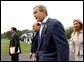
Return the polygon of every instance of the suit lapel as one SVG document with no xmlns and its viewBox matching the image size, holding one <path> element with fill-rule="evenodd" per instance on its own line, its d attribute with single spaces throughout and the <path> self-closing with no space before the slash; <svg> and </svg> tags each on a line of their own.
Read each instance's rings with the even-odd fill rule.
<svg viewBox="0 0 84 62">
<path fill-rule="evenodd" d="M 45 33 L 47 26 L 48 25 L 44 25 L 42 30 L 41 39 L 42 39 Z"/>
<path fill-rule="evenodd" d="M 44 24 L 41 35 L 41 41 L 46 31 L 49 21 L 50 17 L 45 24 Z"/>
<path fill-rule="evenodd" d="M 41 45 L 43 41 L 42 40 L 44 36 L 46 30 L 48 26 L 49 20 L 49 18 L 45 24 L 44 24 L 41 35 L 41 40 L 39 37 L 38 42 L 39 42 L 38 46 L 38 50 L 39 50 Z"/>
</svg>

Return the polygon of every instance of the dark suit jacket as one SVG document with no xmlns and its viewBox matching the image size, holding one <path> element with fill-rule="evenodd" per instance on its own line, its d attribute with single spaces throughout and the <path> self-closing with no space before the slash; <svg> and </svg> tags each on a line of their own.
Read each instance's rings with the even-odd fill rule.
<svg viewBox="0 0 84 62">
<path fill-rule="evenodd" d="M 31 53 L 36 53 L 36 51 L 38 47 L 38 31 L 35 36 L 33 34 L 33 37 L 31 45 Z"/>
<path fill-rule="evenodd" d="M 38 58 L 39 56 L 39 61 L 68 61 L 69 59 L 69 46 L 65 36 L 65 34 L 63 26 L 58 20 L 49 18 L 46 23 L 45 23 L 43 28 L 42 31 L 41 36 L 41 40 L 39 37 L 38 40 L 38 46 L 37 53 L 36 51 Z"/>
<path fill-rule="evenodd" d="M 21 53 L 21 49 L 20 44 L 19 37 L 15 32 L 13 36 L 11 36 L 10 44 L 9 42 L 9 48 L 14 46 L 15 48 L 15 54 L 18 50 L 19 47 L 20 52 L 17 54 Z M 10 52 L 9 50 L 9 53 L 11 56 Z"/>
</svg>

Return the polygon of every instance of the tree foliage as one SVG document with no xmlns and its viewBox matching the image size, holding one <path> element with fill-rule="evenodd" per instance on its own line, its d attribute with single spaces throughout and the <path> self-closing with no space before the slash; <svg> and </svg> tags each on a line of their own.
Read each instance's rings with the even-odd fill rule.
<svg viewBox="0 0 84 62">
<path fill-rule="evenodd" d="M 69 38 L 70 40 L 71 34 L 73 31 L 73 27 L 68 27 L 70 28 L 65 29 L 65 34 L 68 40 Z M 33 32 L 33 30 L 23 29 L 25 30 L 20 31 L 22 30 L 17 30 L 17 33 L 19 37 L 23 34 L 26 33 Z M 1 38 L 6 38 L 10 39 L 11 37 L 11 32 L 10 31 L 6 31 L 8 32 L 3 32 L 5 33 L 1 34 Z"/>
<path fill-rule="evenodd" d="M 70 40 L 71 34 L 73 31 L 73 27 L 70 27 L 65 30 L 65 34 L 68 40 L 69 38 Z"/>
<path fill-rule="evenodd" d="M 8 32 L 3 32 L 5 33 L 1 34 L 1 40 L 2 38 L 6 38 L 10 39 L 11 37 L 11 31 L 6 31 Z M 20 31 L 22 30 L 17 30 L 17 33 L 19 37 L 24 33 L 34 32 L 31 30 L 26 29 L 24 30 Z"/>
</svg>

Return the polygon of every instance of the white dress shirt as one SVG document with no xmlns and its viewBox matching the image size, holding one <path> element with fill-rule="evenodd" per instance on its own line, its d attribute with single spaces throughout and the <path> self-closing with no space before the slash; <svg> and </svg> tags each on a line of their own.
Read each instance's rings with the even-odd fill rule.
<svg viewBox="0 0 84 62">
<path fill-rule="evenodd" d="M 39 33 L 41 39 L 41 35 L 42 31 L 44 25 L 42 24 L 41 25 Z M 47 21 L 49 17 L 47 15 L 46 18 L 40 23 L 44 22 L 42 23 L 47 23 L 45 22 Z"/>
</svg>

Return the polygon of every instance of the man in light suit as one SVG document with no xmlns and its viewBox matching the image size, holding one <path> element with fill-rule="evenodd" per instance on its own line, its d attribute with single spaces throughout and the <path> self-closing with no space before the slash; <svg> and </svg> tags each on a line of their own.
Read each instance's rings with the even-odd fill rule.
<svg viewBox="0 0 84 62">
<path fill-rule="evenodd" d="M 37 21 L 37 22 L 41 22 L 41 26 L 39 32 L 38 44 L 38 48 L 36 52 L 37 53 L 37 57 L 39 58 L 36 58 L 40 61 L 68 61 L 69 59 L 69 46 L 67 41 L 66 38 L 63 26 L 57 19 L 52 19 L 47 16 L 48 14 L 47 15 L 47 10 L 45 6 L 41 5 L 37 5 L 39 6 L 35 6 L 33 9 L 33 12 L 34 16 Z"/>
<path fill-rule="evenodd" d="M 9 46 L 9 53 L 11 57 L 11 60 L 14 61 L 19 61 L 19 54 L 21 53 L 21 49 L 20 45 L 19 36 L 17 34 L 17 30 L 14 26 L 13 28 L 12 26 L 11 31 L 12 34 Z M 11 55 L 10 48 L 11 47 L 15 47 L 15 52 L 12 54 Z"/>
</svg>

